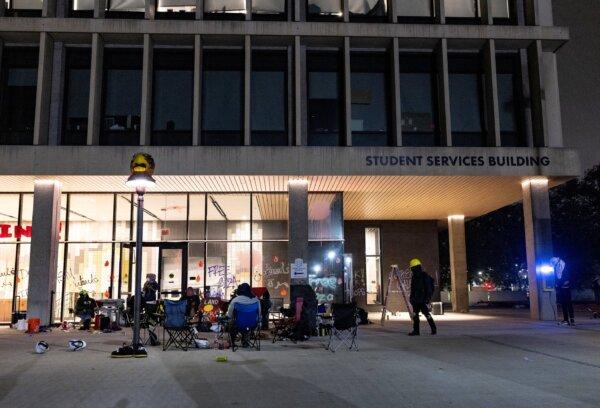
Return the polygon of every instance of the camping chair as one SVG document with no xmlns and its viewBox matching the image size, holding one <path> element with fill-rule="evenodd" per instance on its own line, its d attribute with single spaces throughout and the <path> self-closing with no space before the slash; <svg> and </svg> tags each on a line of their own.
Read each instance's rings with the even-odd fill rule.
<svg viewBox="0 0 600 408">
<path fill-rule="evenodd" d="M 236 337 L 235 332 L 241 335 L 241 341 L 250 347 L 260 351 L 260 331 L 261 317 L 259 311 L 259 302 L 247 305 L 237 303 L 234 307 L 234 315 L 229 332 L 232 351 L 236 351 L 237 347 L 235 343 Z"/>
<path fill-rule="evenodd" d="M 332 306 L 332 313 L 333 321 L 330 328 L 329 339 L 326 349 L 334 352 L 343 344 L 347 345 L 349 350 L 355 349 L 358 352 L 358 345 L 356 341 L 358 325 L 357 321 L 358 311 L 355 303 L 345 304 L 338 304 L 334 303 Z"/>
<path fill-rule="evenodd" d="M 186 312 L 187 301 L 185 300 L 174 301 L 170 300 L 165 300 L 164 305 L 165 316 L 163 328 L 163 351 L 167 350 L 170 345 L 173 345 L 177 348 L 187 351 L 188 346 L 193 342 L 194 334 L 187 321 Z M 165 343 L 165 332 L 169 335 L 169 339 Z"/>
<path fill-rule="evenodd" d="M 302 313 L 304 302 L 303 298 L 298 297 L 293 308 L 288 309 L 280 308 L 280 312 L 284 317 L 273 320 L 272 341 L 274 343 L 279 340 L 291 340 L 295 343 L 297 339 L 295 338 L 296 327 L 301 321 Z"/>
</svg>

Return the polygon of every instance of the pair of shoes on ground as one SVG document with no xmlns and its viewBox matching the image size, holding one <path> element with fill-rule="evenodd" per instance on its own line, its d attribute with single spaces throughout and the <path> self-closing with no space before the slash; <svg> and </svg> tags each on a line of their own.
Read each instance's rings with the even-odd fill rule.
<svg viewBox="0 0 600 408">
<path fill-rule="evenodd" d="M 111 355 L 112 358 L 129 358 L 133 357 L 138 358 L 143 358 L 147 357 L 147 352 L 145 348 L 141 345 L 136 348 L 132 347 L 134 346 L 124 344 L 124 345 L 117 350 L 112 352 Z"/>
</svg>

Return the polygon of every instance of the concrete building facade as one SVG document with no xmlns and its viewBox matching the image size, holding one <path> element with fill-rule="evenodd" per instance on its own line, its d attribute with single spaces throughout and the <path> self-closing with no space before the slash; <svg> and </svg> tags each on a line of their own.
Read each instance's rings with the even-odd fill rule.
<svg viewBox="0 0 600 408">
<path fill-rule="evenodd" d="M 391 264 L 404 268 L 410 258 L 419 257 L 439 283 L 438 228 L 449 228 L 453 310 L 468 311 L 464 221 L 524 199 L 532 319 L 552 319 L 552 276 L 541 272 L 552 254 L 547 189 L 580 174 L 578 152 L 563 147 L 555 52 L 570 39 L 568 29 L 553 25 L 551 0 L 426 0 L 332 1 L 328 0 L 36 1 L 4 1 L 0 9 L 1 86 L 0 91 L 0 223 L 1 321 L 9 321 L 12 313 L 27 309 L 28 315 L 45 321 L 67 318 L 79 290 L 86 289 L 98 298 L 126 298 L 132 294 L 135 229 L 135 196 L 124 184 L 132 154 L 144 150 L 156 159 L 156 186 L 147 194 L 144 227 L 144 272 L 158 274 L 162 297 L 177 297 L 188 286 L 225 299 L 241 281 L 268 288 L 273 298 L 289 301 L 291 264 L 298 259 L 307 264 L 306 281 L 313 286 L 321 303 L 354 300 L 374 311 L 381 307 Z"/>
</svg>

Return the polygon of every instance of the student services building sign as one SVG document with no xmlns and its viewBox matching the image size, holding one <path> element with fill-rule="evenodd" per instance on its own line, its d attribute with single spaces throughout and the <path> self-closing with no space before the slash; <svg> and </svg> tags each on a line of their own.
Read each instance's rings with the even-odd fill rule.
<svg viewBox="0 0 600 408">
<path fill-rule="evenodd" d="M 548 167 L 551 163 L 551 159 L 547 156 L 531 156 L 527 155 L 501 156 L 492 155 L 488 156 L 478 155 L 429 155 L 425 156 L 421 155 L 367 155 L 365 158 L 365 164 L 369 167 L 373 166 L 408 167 L 412 166 L 419 167 L 525 167 Z"/>
</svg>

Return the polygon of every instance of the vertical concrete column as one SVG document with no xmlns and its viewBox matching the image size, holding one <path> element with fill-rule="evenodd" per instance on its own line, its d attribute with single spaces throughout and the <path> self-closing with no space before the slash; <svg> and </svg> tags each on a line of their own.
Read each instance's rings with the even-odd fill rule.
<svg viewBox="0 0 600 408">
<path fill-rule="evenodd" d="M 107 5 L 107 0 L 95 0 L 94 7 L 94 18 L 105 18 L 106 9 Z"/>
<path fill-rule="evenodd" d="M 56 16 L 56 12 L 57 0 L 44 0 L 42 4 L 42 17 L 54 17 Z"/>
<path fill-rule="evenodd" d="M 152 20 L 156 19 L 157 5 L 157 0 L 146 0 L 145 3 L 145 19 Z"/>
<path fill-rule="evenodd" d="M 396 2 L 401 1 L 403 0 L 388 0 L 387 3 L 388 9 L 388 13 L 387 18 L 388 16 L 388 22 L 393 23 L 397 22 L 397 11 Z"/>
<path fill-rule="evenodd" d="M 349 8 L 349 0 L 342 0 L 342 6 L 343 10 L 342 11 L 343 21 L 345 22 L 349 22 L 349 15 L 350 17 Z"/>
<path fill-rule="evenodd" d="M 440 24 L 445 24 L 445 0 L 433 0 L 434 13 L 435 17 L 435 21 Z"/>
<path fill-rule="evenodd" d="M 486 25 L 493 25 L 492 0 L 479 0 L 480 2 L 479 4 L 481 12 L 481 24 Z"/>
<path fill-rule="evenodd" d="M 202 39 L 201 35 L 194 35 L 194 82 L 193 105 L 193 145 L 201 145 L 202 117 L 202 71 Z"/>
<path fill-rule="evenodd" d="M 308 259 L 308 180 L 290 180 L 288 184 L 289 205 L 288 232 L 289 239 L 288 254 L 289 263 L 293 263 L 295 259 L 303 259 L 306 263 Z M 307 280 L 298 280 L 290 283 L 293 284 L 299 284 L 308 283 Z"/>
<path fill-rule="evenodd" d="M 246 21 L 250 21 L 252 16 L 252 0 L 245 0 L 245 6 L 246 10 L 245 19 Z"/>
<path fill-rule="evenodd" d="M 29 273 L 27 317 L 40 319 L 42 325 L 49 325 L 51 318 L 50 311 L 52 307 L 52 293 L 56 287 L 57 260 L 58 254 L 61 186 L 59 182 L 48 180 L 39 180 L 35 182 L 32 225 L 32 231 Z"/>
<path fill-rule="evenodd" d="M 538 0 L 523 0 L 524 12 L 525 24 L 532 26 L 538 25 L 539 19 Z"/>
<path fill-rule="evenodd" d="M 204 0 L 196 0 L 196 11 L 195 16 L 196 20 L 203 20 L 204 6 Z"/>
<path fill-rule="evenodd" d="M 37 78 L 36 103 L 33 141 L 33 145 L 48 144 L 48 137 L 51 91 L 52 83 L 53 59 L 54 41 L 48 32 L 40 32 L 39 54 L 39 58 Z"/>
<path fill-rule="evenodd" d="M 59 18 L 64 18 L 68 16 L 69 8 L 69 1 L 67 0 L 56 0 L 56 14 L 55 16 Z"/>
<path fill-rule="evenodd" d="M 245 57 L 244 70 L 244 145 L 251 145 L 251 83 L 252 61 L 252 53 L 251 36 L 247 35 L 244 38 L 244 53 Z"/>
<path fill-rule="evenodd" d="M 287 80 L 286 84 L 287 86 L 286 90 L 287 94 L 287 113 L 288 145 L 292 147 L 295 143 L 294 138 L 295 125 L 294 122 L 295 102 L 295 95 L 294 91 L 295 87 L 294 76 L 294 46 L 289 44 L 286 48 L 287 64 Z"/>
<path fill-rule="evenodd" d="M 344 121 L 345 143 L 346 146 L 352 146 L 352 128 L 351 105 L 352 96 L 351 93 L 351 68 L 350 37 L 344 37 L 343 52 L 343 61 L 344 65 L 343 67 L 344 73 L 343 77 L 344 93 Z"/>
<path fill-rule="evenodd" d="M 392 123 L 392 130 L 395 137 L 395 146 L 402 146 L 402 121 L 401 114 L 400 73 L 399 48 L 398 38 L 393 38 L 390 51 L 392 55 L 390 59 L 391 65 L 392 90 L 393 94 L 392 111 L 393 116 Z"/>
<path fill-rule="evenodd" d="M 98 145 L 100 140 L 101 120 L 102 91 L 103 71 L 104 43 L 102 36 L 98 33 L 92 33 L 92 39 L 90 77 L 90 88 L 88 106 L 88 118 L 87 141 L 87 145 Z"/>
<path fill-rule="evenodd" d="M 483 53 L 484 63 L 485 94 L 487 135 L 488 141 L 488 146 L 501 146 L 501 139 L 499 117 L 498 94 L 496 60 L 496 54 L 495 39 L 490 39 L 485 44 Z"/>
<path fill-rule="evenodd" d="M 307 144 L 307 107 L 306 70 L 306 48 L 302 45 L 300 36 L 294 36 L 294 43 L 294 117 L 295 139 L 294 144 L 299 146 Z"/>
<path fill-rule="evenodd" d="M 448 50 L 447 39 L 441 39 L 436 50 L 436 60 L 438 80 L 438 104 L 439 122 L 441 138 L 441 145 L 452 146 L 452 131 L 450 105 L 449 77 L 448 66 Z"/>
<path fill-rule="evenodd" d="M 532 319 L 541 320 L 552 320 L 556 319 L 555 310 L 556 296 L 554 290 L 554 274 L 543 275 L 540 266 L 549 263 L 553 251 L 552 244 L 550 210 L 547 179 L 533 179 L 522 182 L 524 219 L 525 227 L 525 236 L 530 298 L 530 315 Z"/>
<path fill-rule="evenodd" d="M 469 308 L 469 303 L 467 283 L 467 272 L 466 249 L 465 235 L 464 216 L 460 215 L 448 216 L 449 249 L 450 255 L 451 281 L 451 292 L 452 308 L 453 312 L 464 313 L 468 312 Z"/>
<path fill-rule="evenodd" d="M 49 129 L 48 144 L 53 145 L 60 144 L 62 134 L 63 116 L 62 114 L 63 110 L 65 70 L 65 58 L 66 50 L 63 42 L 56 42 L 54 46 L 53 65 L 52 75 L 51 98 L 50 110 Z"/>
<path fill-rule="evenodd" d="M 144 34 L 142 78 L 141 108 L 140 143 L 142 146 L 151 144 L 152 122 L 152 101 L 153 79 L 153 49 L 154 43 L 150 34 Z"/>
<path fill-rule="evenodd" d="M 307 20 L 306 19 L 306 0 L 293 0 L 293 4 L 294 12 L 293 10 L 294 17 L 294 21 L 298 22 Z"/>
<path fill-rule="evenodd" d="M 544 101 L 542 77 L 541 73 L 542 57 L 542 45 L 540 40 L 535 40 L 527 49 L 527 59 L 531 108 L 531 115 L 533 138 L 533 143 L 534 147 L 543 147 L 548 145 L 547 134 L 544 118 Z"/>
</svg>

